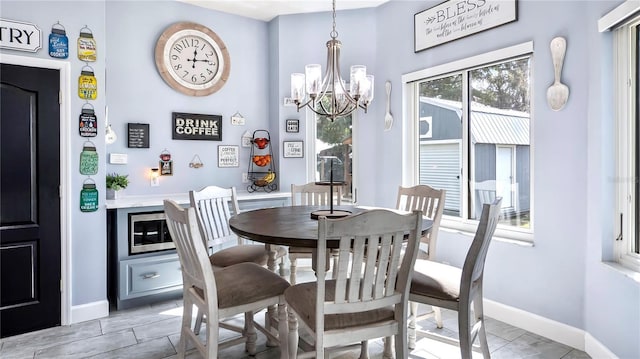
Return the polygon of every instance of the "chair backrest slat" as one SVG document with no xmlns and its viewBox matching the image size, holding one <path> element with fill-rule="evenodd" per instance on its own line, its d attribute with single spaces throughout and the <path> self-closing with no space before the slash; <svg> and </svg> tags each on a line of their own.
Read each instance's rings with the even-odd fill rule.
<svg viewBox="0 0 640 359">
<path fill-rule="evenodd" d="M 231 216 L 239 212 L 236 192 L 235 187 L 227 188 L 223 188 L 215 186 L 208 186 L 198 191 L 193 190 L 189 192 L 190 202 L 191 207 L 196 209 L 197 216 L 202 238 L 211 246 L 223 244 L 229 241 L 237 241 L 240 245 L 243 241 L 230 230 L 228 223 Z"/>
<path fill-rule="evenodd" d="M 327 314 L 349 311 L 362 311 L 389 306 L 398 303 L 408 295 L 408 284 L 416 258 L 422 221 L 421 211 L 415 211 L 410 214 L 400 214 L 387 210 L 371 210 L 356 215 L 334 220 L 320 217 L 319 224 L 317 263 L 321 263 L 326 257 L 326 239 L 341 239 L 338 254 L 339 267 L 336 277 L 335 300 L 325 302 L 319 298 L 325 298 L 324 292 L 325 288 L 324 279 L 326 271 L 323 265 L 318 267 L 318 303 L 320 311 Z M 401 250 L 407 233 L 408 237 L 406 251 Z"/>
</svg>

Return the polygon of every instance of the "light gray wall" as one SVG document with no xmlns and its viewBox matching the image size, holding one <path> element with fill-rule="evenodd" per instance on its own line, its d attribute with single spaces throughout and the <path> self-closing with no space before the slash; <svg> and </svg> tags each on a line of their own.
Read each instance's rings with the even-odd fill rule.
<svg viewBox="0 0 640 359">
<path fill-rule="evenodd" d="M 584 330 L 621 358 L 640 358 L 640 290 L 638 284 L 602 263 L 602 259 L 610 259 L 613 228 L 613 129 L 611 33 L 597 33 L 596 21 L 622 1 L 519 1 L 518 21 L 417 53 L 413 52 L 413 15 L 441 1 L 395 1 L 373 9 L 338 12 L 339 39 L 343 42 L 341 61 L 344 75 L 351 64 L 362 63 L 376 76 L 375 100 L 368 114 L 358 114 L 357 153 L 360 160 L 358 189 L 360 204 L 395 205 L 395 189 L 401 181 L 402 117 L 401 76 L 406 73 L 528 41 L 534 41 L 533 80 L 532 154 L 535 208 L 535 247 L 528 248 L 497 241 L 493 243 L 487 260 L 485 297 Z M 72 49 L 69 61 L 72 69 L 72 90 L 83 63 L 77 60 L 74 45 L 80 28 L 86 24 L 92 29 L 98 43 L 98 61 L 92 64 L 99 82 L 99 97 L 94 103 L 100 123 L 104 124 L 104 105 L 109 104 L 109 118 L 120 139 L 107 147 L 101 135 L 93 140 L 103 161 L 96 179 L 100 190 L 104 187 L 104 173 L 115 171 L 129 174 L 133 181 L 126 194 L 181 193 L 210 183 L 243 188 L 240 179 L 248 164 L 248 149 L 241 149 L 240 168 L 217 169 L 217 144 L 238 144 L 244 130 L 269 129 L 279 148 L 281 141 L 301 139 L 307 142 L 304 114 L 282 105 L 282 98 L 289 95 L 289 74 L 303 71 L 305 64 L 315 62 L 326 66 L 325 42 L 329 39 L 330 17 L 328 13 L 284 16 L 267 23 L 167 1 L 26 2 L 1 0 L 0 16 L 34 23 L 42 28 L 45 41 L 52 23 L 59 21 L 66 27 Z M 156 70 L 152 52 L 158 36 L 171 23 L 186 20 L 202 23 L 217 32 L 229 48 L 232 66 L 229 82 L 217 93 L 202 99 L 183 96 L 165 85 Z M 72 208 L 73 305 L 82 305 L 106 299 L 106 265 L 105 210 L 82 214 L 75 204 Z M 216 114 L 223 115 L 223 142 L 171 141 L 171 111 Z M 544 93 L 554 78 L 548 44 L 554 36 L 566 36 L 568 46 L 562 79 L 572 91 L 565 109 L 556 113 L 547 107 Z M 460 265 L 470 238 L 442 231 L 438 249 L 439 259 Z M 151 123 L 151 149 L 127 149 L 125 141 L 126 122 Z M 283 188 L 305 181 L 305 160 L 279 158 L 279 179 Z M 146 176 L 148 168 L 157 166 L 158 156 L 165 147 L 173 154 L 175 175 L 161 178 L 161 187 L 150 187 Z M 74 163 L 83 142 L 73 125 L 70 130 L 72 154 L 72 203 L 77 203 L 83 176 L 77 174 Z M 384 83 L 387 79 L 393 82 L 391 111 L 396 120 L 390 132 L 383 131 L 385 102 Z M 106 165 L 106 156 L 111 152 L 129 153 L 128 166 Z M 300 118 L 300 134 L 284 133 L 284 121 L 288 118 Z M 231 127 L 230 116 L 238 111 L 248 120 L 245 126 Z M 83 100 L 72 98 L 70 122 L 75 123 Z M 197 152 L 206 166 L 197 170 L 188 167 L 188 163 Z M 44 49 L 34 55 L 23 53 L 19 55 L 49 58 Z M 104 190 L 100 192 L 100 203 L 104 203 Z M 2 54 L 16 51 L 0 50 Z"/>
<path fill-rule="evenodd" d="M 269 130 L 269 93 L 267 65 L 269 60 L 268 51 L 267 23 L 247 18 L 210 11 L 184 3 L 168 1 L 109 1 L 106 6 L 107 30 L 107 87 L 110 121 L 119 137 L 115 143 L 106 147 L 107 153 L 125 153 L 129 155 L 129 165 L 107 165 L 107 170 L 127 173 L 132 182 L 124 194 L 149 194 L 186 192 L 191 189 L 215 183 L 221 186 L 237 186 L 240 190 L 247 187 L 241 183 L 242 172 L 247 172 L 250 149 L 240 147 L 240 166 L 236 168 L 217 168 L 217 149 L 219 145 L 239 145 L 242 134 L 247 130 L 251 133 L 259 128 Z M 202 24 L 215 31 L 228 48 L 231 60 L 230 78 L 221 89 L 210 96 L 198 97 L 186 96 L 170 88 L 158 74 L 154 60 L 155 43 L 160 35 L 169 25 L 181 21 L 189 21 Z M 222 141 L 172 140 L 172 112 L 222 115 Z M 126 131 L 128 122 L 150 123 L 150 149 L 127 148 Z M 171 153 L 174 167 L 173 176 L 160 176 L 160 187 L 150 187 L 149 168 L 158 167 L 159 155 L 165 148 Z M 237 112 L 243 115 L 247 123 L 243 126 L 231 126 L 230 117 Z M 188 167 L 189 163 L 197 153 L 205 166 L 197 169 Z"/>
<path fill-rule="evenodd" d="M 78 130 L 79 117 L 84 100 L 79 98 L 77 94 L 78 77 L 85 63 L 78 59 L 76 42 L 81 28 L 87 25 L 92 32 L 97 44 L 97 61 L 88 64 L 93 68 L 98 84 L 97 100 L 90 101 L 96 112 L 99 126 L 104 125 L 104 110 L 106 102 L 105 71 L 106 65 L 105 4 L 101 2 L 92 2 L 62 1 L 54 3 L 43 1 L 11 1 L 1 0 L 0 5 L 0 16 L 4 19 L 17 20 L 35 24 L 42 30 L 42 48 L 36 54 L 0 49 L 0 54 L 6 54 L 51 59 L 48 55 L 48 36 L 51 32 L 52 25 L 59 21 L 65 28 L 69 43 L 69 58 L 63 61 L 70 63 L 70 82 L 71 92 L 70 105 L 70 118 L 61 120 L 70 124 L 68 137 L 71 141 L 68 145 L 71 149 L 71 157 L 69 161 L 72 184 L 69 192 L 71 207 L 71 232 L 72 240 L 69 244 L 73 253 L 72 284 L 72 304 L 77 305 L 94 302 L 106 299 L 106 211 L 104 207 L 104 176 L 105 166 L 101 164 L 98 174 L 92 177 L 96 182 L 99 193 L 99 211 L 86 213 L 79 210 L 79 196 L 85 176 L 79 174 L 78 159 L 86 138 L 80 137 Z M 89 139 L 95 144 L 101 159 L 105 158 L 104 135 Z"/>
</svg>

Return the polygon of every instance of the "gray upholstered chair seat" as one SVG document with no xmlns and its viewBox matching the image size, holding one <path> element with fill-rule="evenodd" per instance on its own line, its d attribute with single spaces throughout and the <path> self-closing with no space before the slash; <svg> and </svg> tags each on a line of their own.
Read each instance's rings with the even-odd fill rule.
<svg viewBox="0 0 640 359">
<path fill-rule="evenodd" d="M 261 266 L 266 266 L 269 256 L 265 249 L 265 245 L 236 245 L 231 247 L 218 251 L 210 255 L 210 261 L 213 266 L 218 267 L 225 267 L 240 263 L 246 262 L 255 263 Z"/>
<path fill-rule="evenodd" d="M 227 308 L 255 302 L 281 294 L 290 285 L 287 281 L 276 274 L 254 263 L 241 263 L 220 269 L 215 271 L 215 279 L 217 290 L 218 308 Z M 200 297 L 204 297 L 204 292 L 199 288 L 194 288 Z"/>
<path fill-rule="evenodd" d="M 300 317 L 310 328 L 315 328 L 316 324 L 315 311 L 317 287 L 317 282 L 308 282 L 289 287 L 284 293 L 285 299 L 289 306 L 298 313 L 305 313 L 304 317 Z M 394 320 L 394 311 L 393 307 L 379 309 L 361 312 L 342 314 L 330 314 L 325 316 L 325 331 L 336 329 L 342 329 L 355 326 L 365 326 L 387 320 Z M 325 300 L 330 301 L 334 300 L 336 280 L 327 280 L 325 283 Z"/>
<path fill-rule="evenodd" d="M 415 264 L 413 277 L 411 283 L 411 293 L 440 299 L 450 301 L 455 301 L 459 300 L 460 290 L 460 285 L 462 270 L 452 266 L 432 261 L 418 259 Z"/>
</svg>

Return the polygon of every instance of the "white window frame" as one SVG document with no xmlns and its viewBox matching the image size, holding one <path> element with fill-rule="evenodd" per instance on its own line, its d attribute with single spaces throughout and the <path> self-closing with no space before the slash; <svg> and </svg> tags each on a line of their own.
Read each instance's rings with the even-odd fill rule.
<svg viewBox="0 0 640 359">
<path fill-rule="evenodd" d="M 636 136 L 635 119 L 637 108 L 637 95 L 636 90 L 638 75 L 635 68 L 635 55 L 633 51 L 637 45 L 637 36 L 634 29 L 640 26 L 640 15 L 614 29 L 614 87 L 615 109 L 615 135 L 616 179 L 615 183 L 616 203 L 616 210 L 614 214 L 614 260 L 623 266 L 640 273 L 640 256 L 633 251 L 635 231 L 635 223 L 633 219 L 640 214 L 635 213 L 634 201 L 636 197 L 634 184 L 637 180 L 635 172 L 635 151 L 636 141 L 640 140 Z"/>
<path fill-rule="evenodd" d="M 533 41 L 522 43 L 471 57 L 405 74 L 402 77 L 403 118 L 402 137 L 404 145 L 402 151 L 403 162 L 402 177 L 402 186 L 412 186 L 418 183 L 419 175 L 418 167 L 419 155 L 419 130 L 416 119 L 419 112 L 419 100 L 416 95 L 418 83 L 425 79 L 470 69 L 493 63 L 533 54 Z M 504 225 L 498 225 L 495 234 L 495 238 L 525 245 L 532 245 L 533 239 L 533 227 L 527 229 Z M 472 235 L 477 228 L 478 220 L 464 218 L 464 216 L 458 217 L 443 215 L 440 228 L 464 232 Z M 533 158 L 534 151 L 530 151 L 531 199 L 530 215 L 531 223 L 534 223 L 534 187 L 533 183 L 534 173 L 533 165 L 535 162 Z M 468 143 L 468 129 L 463 129 L 462 140 L 465 147 Z M 462 185 L 461 198 L 468 198 L 468 186 Z M 467 179 L 469 167 L 463 165 L 461 177 Z M 462 163 L 469 163 L 466 152 L 463 151 Z M 465 208 L 470 204 L 464 199 L 463 204 L 463 213 L 467 213 Z M 531 66 L 531 88 L 534 88 L 533 79 L 533 66 Z M 463 89 L 463 108 L 467 97 L 466 90 Z M 532 96 L 530 102 L 532 120 L 534 105 Z M 530 135 L 530 147 L 534 147 L 534 137 Z M 533 134 L 533 121 L 530 121 L 530 133 Z"/>
</svg>

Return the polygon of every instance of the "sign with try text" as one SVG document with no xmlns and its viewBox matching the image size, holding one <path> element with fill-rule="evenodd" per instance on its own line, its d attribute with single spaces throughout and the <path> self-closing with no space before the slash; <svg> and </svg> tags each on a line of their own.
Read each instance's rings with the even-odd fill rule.
<svg viewBox="0 0 640 359">
<path fill-rule="evenodd" d="M 173 125 L 173 130 L 172 139 L 191 140 L 199 140 L 222 141 L 222 116 L 218 115 L 191 114 L 189 113 L 177 113 L 172 113 Z"/>
<path fill-rule="evenodd" d="M 517 20 L 517 0 L 449 0 L 414 15 L 414 29 L 415 53 L 419 51 L 470 35 L 495 27 Z"/>
<path fill-rule="evenodd" d="M 34 24 L 12 20 L 0 19 L 0 48 L 10 49 L 14 50 L 30 52 L 37 52 L 42 47 L 41 30 Z"/>
</svg>

